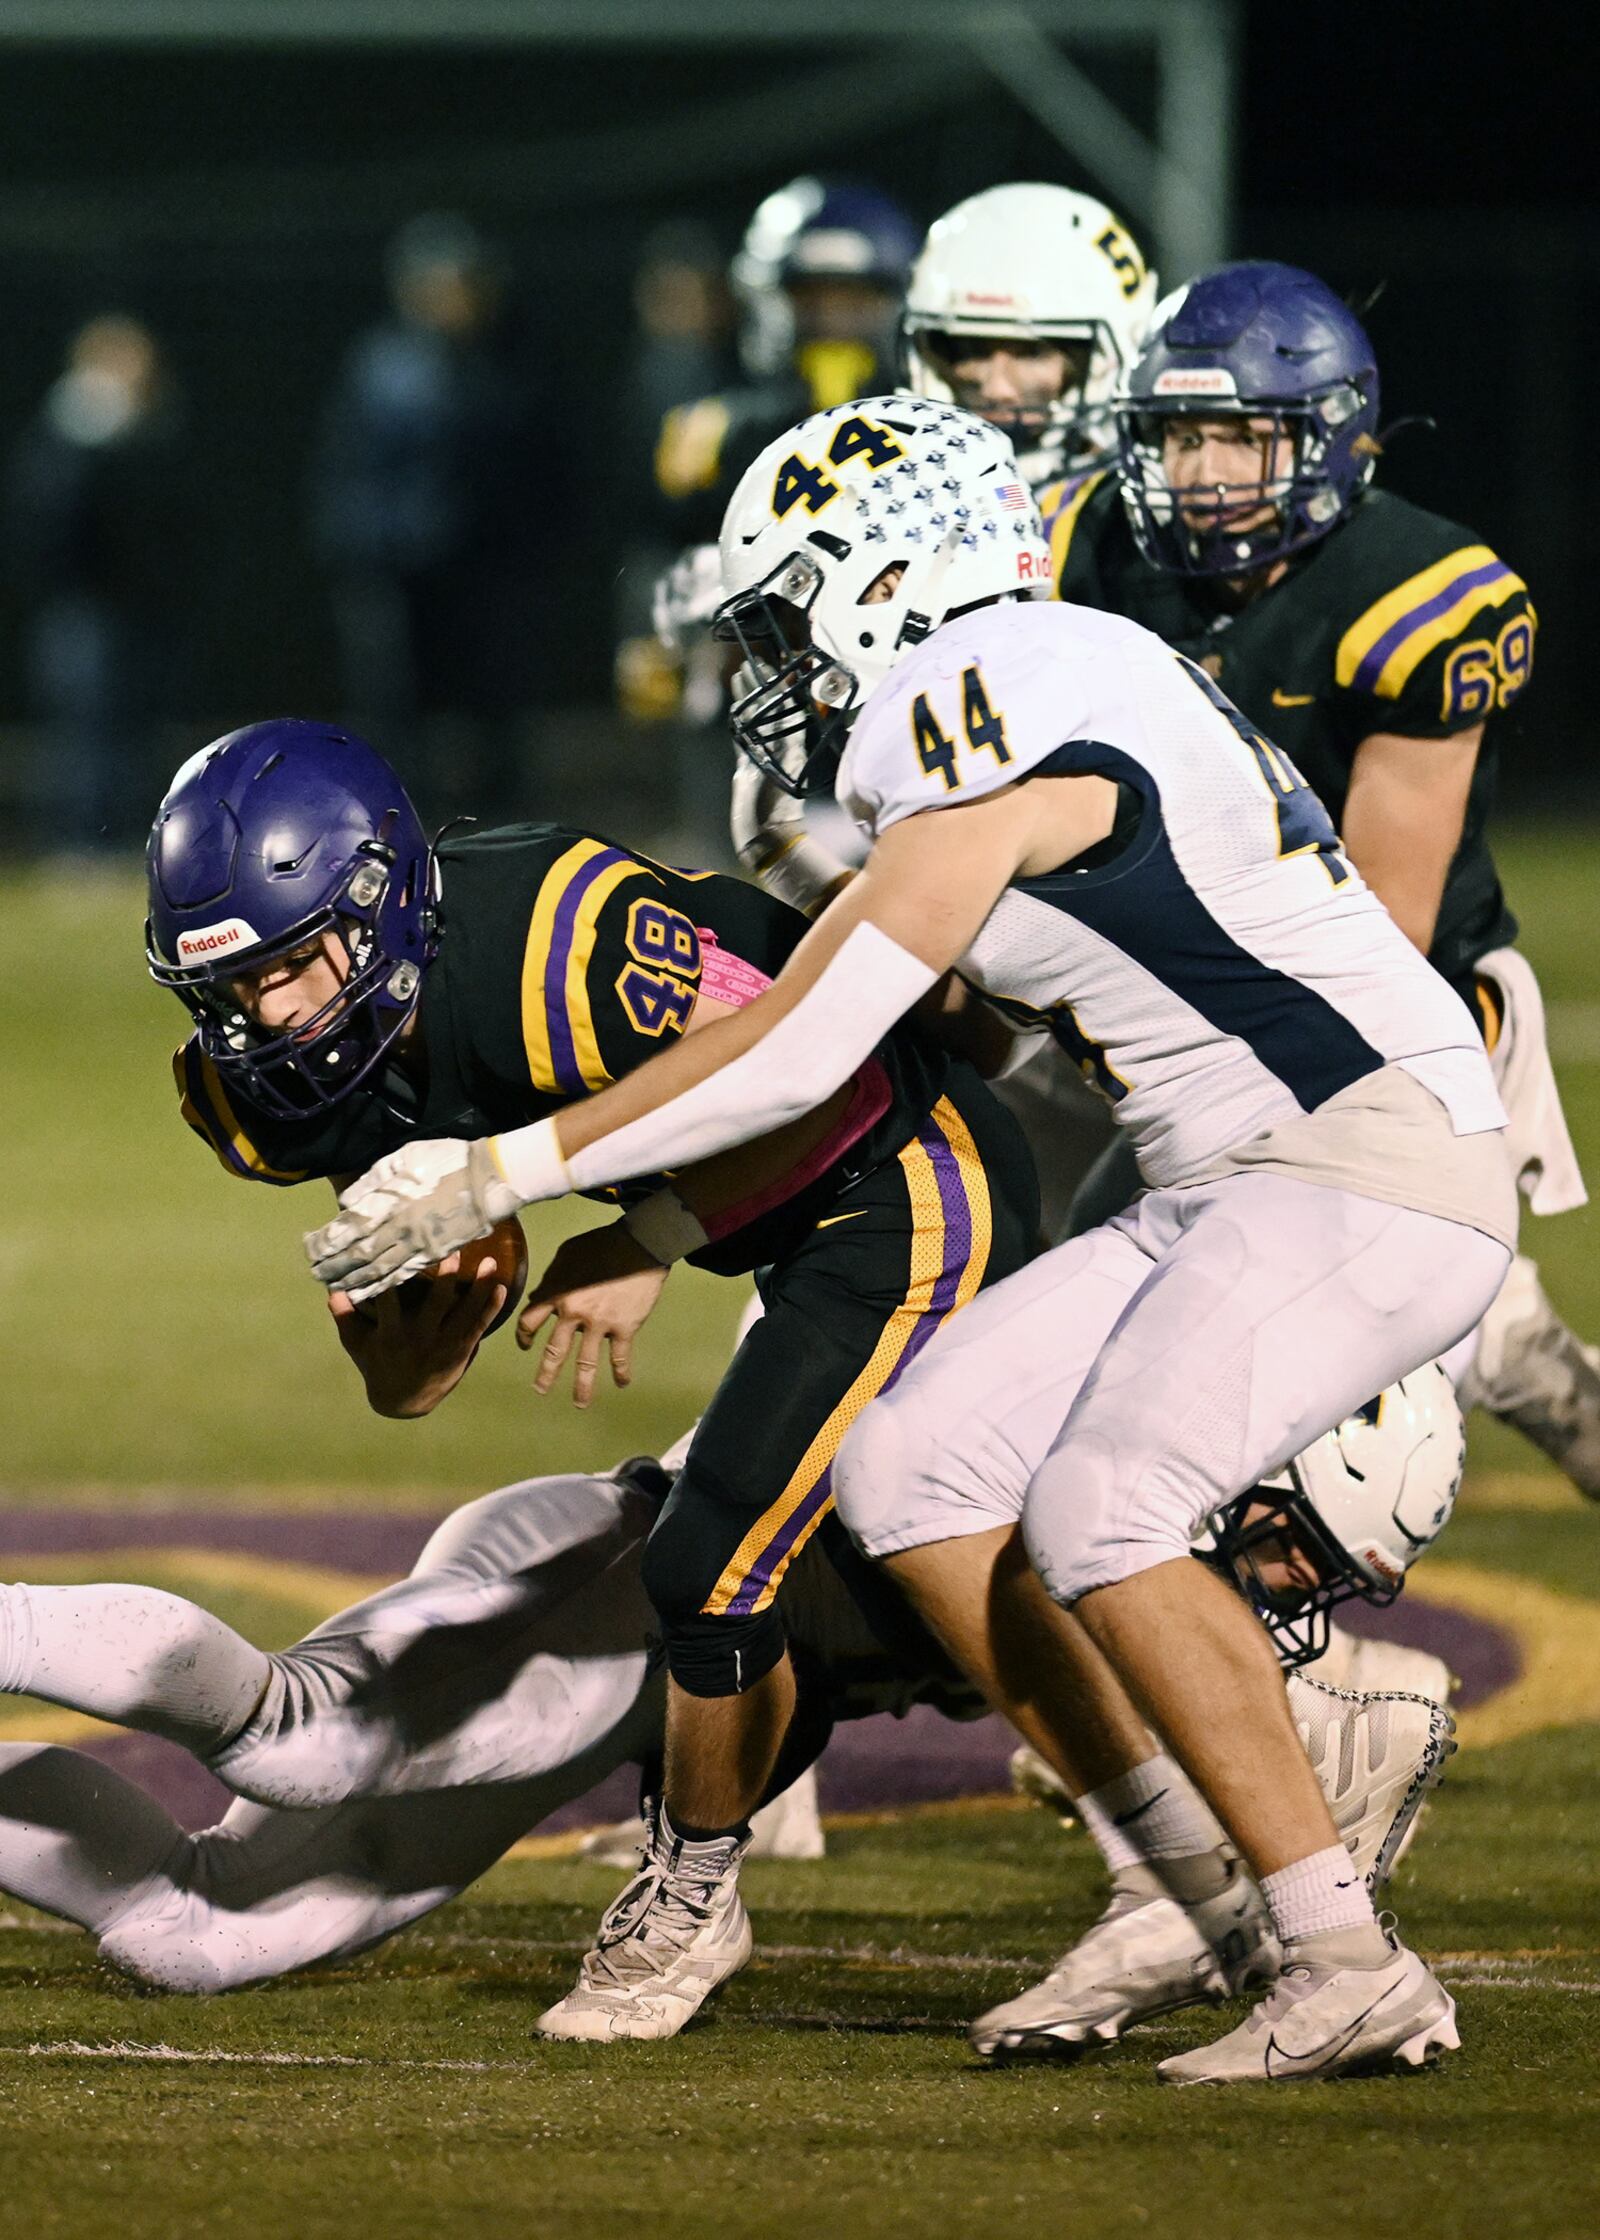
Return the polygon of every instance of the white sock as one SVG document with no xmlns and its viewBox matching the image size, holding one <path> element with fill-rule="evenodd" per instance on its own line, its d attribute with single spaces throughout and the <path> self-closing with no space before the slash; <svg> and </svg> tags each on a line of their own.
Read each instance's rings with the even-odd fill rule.
<svg viewBox="0 0 1600 2240">
<path fill-rule="evenodd" d="M 213 1751 L 243 1726 L 260 1698 L 272 1671 L 268 1658 L 209 1612 L 162 1590 L 132 1584 L 43 1587 L 20 1584 L 0 1587 L 0 1692 L 25 1693 L 129 1727 L 160 1734 L 199 1754 Z"/>
<path fill-rule="evenodd" d="M 1194 1785 L 1171 1756 L 1161 1752 L 1126 1774 L 1077 1799 L 1074 1806 L 1113 1876 L 1126 1867 L 1161 1860 L 1190 1857 L 1213 1851 L 1227 1843 L 1225 1833 Z"/>
<path fill-rule="evenodd" d="M 1261 1888 L 1281 1940 L 1286 1944 L 1324 1933 L 1375 1926 L 1376 1916 L 1366 1885 L 1346 1848 L 1334 1844 L 1263 1878 Z"/>
</svg>

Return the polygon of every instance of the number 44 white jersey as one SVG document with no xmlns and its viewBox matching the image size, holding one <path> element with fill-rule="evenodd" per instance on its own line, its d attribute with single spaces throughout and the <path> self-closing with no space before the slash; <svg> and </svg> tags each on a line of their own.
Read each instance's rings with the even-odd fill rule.
<svg viewBox="0 0 1600 2240">
<path fill-rule="evenodd" d="M 997 905 L 959 969 L 1020 1024 L 1047 1027 L 1111 1103 L 1133 1138 L 1147 1183 L 1171 1187 L 1215 1170 L 1219 1157 L 1397 1064 L 1444 1104 L 1457 1137 L 1505 1126 L 1482 1045 L 1465 1006 L 1400 931 L 1342 853 L 1326 810 L 1289 761 L 1242 717 L 1202 670 L 1130 621 L 1071 605 L 1031 602 L 988 606 L 946 623 L 893 669 L 858 717 L 838 778 L 840 802 L 876 836 L 912 814 L 967 804 L 1024 776 L 1100 774 L 1121 784 L 1118 845 L 1091 851 L 1086 867 L 1014 882 Z"/>
</svg>

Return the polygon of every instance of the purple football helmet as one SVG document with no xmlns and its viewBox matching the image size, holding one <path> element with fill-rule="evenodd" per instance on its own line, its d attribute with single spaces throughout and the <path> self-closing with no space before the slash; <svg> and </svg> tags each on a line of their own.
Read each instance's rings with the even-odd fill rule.
<svg viewBox="0 0 1600 2240">
<path fill-rule="evenodd" d="M 1166 572 L 1221 578 L 1248 574 L 1310 546 L 1347 517 L 1370 481 L 1377 456 L 1378 374 L 1371 344 L 1360 322 L 1325 283 L 1303 270 L 1272 261 L 1225 265 L 1188 283 L 1161 305 L 1116 411 L 1119 481 L 1135 536 L 1146 558 Z M 1165 459 L 1175 423 L 1247 418 L 1260 436 L 1260 472 L 1254 479 L 1174 490 Z"/>
<path fill-rule="evenodd" d="M 279 718 L 234 731 L 194 755 L 179 771 L 155 819 L 148 847 L 147 961 L 154 980 L 175 992 L 193 1016 L 205 1055 L 257 1108 L 278 1117 L 303 1117 L 338 1103 L 374 1071 L 413 1015 L 438 936 L 437 874 L 419 819 L 395 773 L 375 750 L 351 733 L 311 721 Z M 234 994 L 237 978 L 304 948 L 328 932 L 343 943 L 349 972 L 338 993 L 313 1018 L 290 1031 L 274 1032 L 253 1022 Z"/>
<path fill-rule="evenodd" d="M 890 351 L 901 296 L 920 243 L 920 231 L 901 207 L 876 188 L 863 183 L 800 176 L 766 197 L 754 214 L 730 273 L 743 316 L 740 350 L 750 375 L 767 378 L 784 366 L 798 339 L 793 291 L 815 281 L 854 281 L 885 296 L 881 348 Z"/>
</svg>

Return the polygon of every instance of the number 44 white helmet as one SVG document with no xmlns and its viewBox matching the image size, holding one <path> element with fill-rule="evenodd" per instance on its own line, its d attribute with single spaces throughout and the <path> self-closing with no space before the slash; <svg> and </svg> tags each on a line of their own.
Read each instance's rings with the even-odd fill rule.
<svg viewBox="0 0 1600 2240">
<path fill-rule="evenodd" d="M 1409 1565 L 1438 1537 L 1452 1511 L 1464 1463 L 1464 1426 L 1451 1381 L 1436 1362 L 1409 1374 L 1321 1437 L 1271 1479 L 1213 1511 L 1202 1552 L 1242 1589 L 1271 1633 L 1286 1665 L 1297 1667 L 1327 1648 L 1330 1611 L 1351 1597 L 1386 1606 L 1400 1593 Z M 1292 1551 L 1306 1583 L 1279 1584 Z"/>
<path fill-rule="evenodd" d="M 894 396 L 862 400 L 812 415 L 768 447 L 744 474 L 727 508 L 721 535 L 722 602 L 716 614 L 716 634 L 738 646 L 744 666 L 729 719 L 741 750 L 786 790 L 800 796 L 830 785 L 852 720 L 895 663 L 955 612 L 994 598 L 1049 596 L 1052 566 L 1040 518 L 1005 434 L 969 413 L 931 401 Z"/>
<path fill-rule="evenodd" d="M 1036 480 L 1091 461 L 1115 447 L 1111 402 L 1124 388 L 1151 321 L 1158 286 L 1136 243 L 1103 202 L 1059 185 L 1015 182 L 986 190 L 960 203 L 934 223 L 913 268 L 902 318 L 906 386 L 916 395 L 983 408 L 952 371 L 965 359 L 1014 337 L 1032 345 L 1055 345 L 1068 355 L 1068 372 L 1059 394 L 1041 409 L 990 415 L 1011 434 L 1025 470 Z"/>
</svg>

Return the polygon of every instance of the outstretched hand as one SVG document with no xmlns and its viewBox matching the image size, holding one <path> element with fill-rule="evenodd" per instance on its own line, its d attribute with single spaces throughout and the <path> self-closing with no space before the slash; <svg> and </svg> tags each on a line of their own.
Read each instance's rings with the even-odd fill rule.
<svg viewBox="0 0 1600 2240">
<path fill-rule="evenodd" d="M 652 1259 L 621 1224 L 579 1234 L 563 1242 L 534 1286 L 517 1324 L 517 1345 L 532 1350 L 546 1324 L 551 1324 L 533 1386 L 540 1395 L 552 1391 L 577 1340 L 572 1396 L 575 1406 L 586 1409 L 593 1397 L 602 1359 L 609 1347 L 612 1377 L 619 1388 L 631 1382 L 633 1339 L 659 1300 L 669 1269 Z"/>
<path fill-rule="evenodd" d="M 362 1376 L 370 1406 L 382 1416 L 405 1419 L 427 1416 L 455 1388 L 475 1357 L 479 1344 L 506 1305 L 508 1293 L 492 1253 L 469 1249 L 445 1258 L 434 1273 L 363 1306 L 345 1291 L 331 1291 L 328 1303 L 341 1344 Z"/>
</svg>

